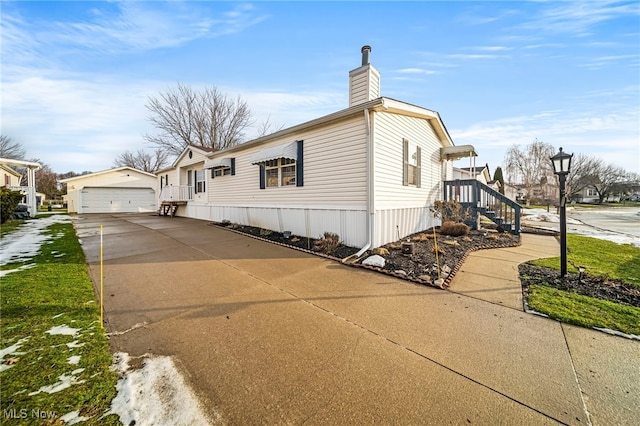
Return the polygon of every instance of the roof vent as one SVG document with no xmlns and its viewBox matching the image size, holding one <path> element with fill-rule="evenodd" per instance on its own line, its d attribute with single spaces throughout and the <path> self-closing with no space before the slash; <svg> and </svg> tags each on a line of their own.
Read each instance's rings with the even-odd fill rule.
<svg viewBox="0 0 640 426">
<path fill-rule="evenodd" d="M 371 47 L 367 45 L 366 45 L 361 48 L 362 55 L 362 66 L 370 64 L 369 57 L 371 51 Z"/>
</svg>

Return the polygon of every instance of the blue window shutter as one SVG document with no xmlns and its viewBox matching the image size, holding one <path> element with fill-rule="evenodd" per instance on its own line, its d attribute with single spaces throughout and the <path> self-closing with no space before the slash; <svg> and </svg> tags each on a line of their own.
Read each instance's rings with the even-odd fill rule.
<svg viewBox="0 0 640 426">
<path fill-rule="evenodd" d="M 304 176 L 303 149 L 303 141 L 298 139 L 297 143 L 297 147 L 296 170 L 296 186 L 300 187 L 304 185 L 303 176 Z"/>
<path fill-rule="evenodd" d="M 231 175 L 235 175 L 235 157 L 234 157 L 232 158 L 231 159 Z"/>
<path fill-rule="evenodd" d="M 260 178 L 260 189 L 264 189 L 266 188 L 265 175 L 265 166 L 264 164 L 260 164 L 259 168 Z"/>
</svg>

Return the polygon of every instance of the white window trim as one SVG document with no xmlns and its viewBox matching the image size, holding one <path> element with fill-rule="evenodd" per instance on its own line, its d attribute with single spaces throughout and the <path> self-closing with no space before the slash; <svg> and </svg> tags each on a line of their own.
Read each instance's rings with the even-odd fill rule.
<svg viewBox="0 0 640 426">
<path fill-rule="evenodd" d="M 269 160 L 264 163 L 265 183 L 265 188 L 272 188 L 296 186 L 296 160 L 291 159 L 287 158 L 278 158 L 280 159 Z M 288 184 L 283 184 L 283 168 L 293 167 L 293 176 Z M 277 180 L 278 185 L 269 185 L 268 172 L 270 170 L 277 170 L 278 175 Z M 270 165 L 271 162 L 276 162 L 276 165 Z M 284 163 L 288 161 L 288 163 Z"/>
<path fill-rule="evenodd" d="M 206 179 L 207 181 L 206 173 L 206 169 L 196 169 L 198 170 L 194 170 L 194 187 L 195 185 L 194 192 L 197 193 L 202 193 L 206 192 Z M 200 189 L 200 184 L 202 184 Z"/>
<path fill-rule="evenodd" d="M 231 175 L 231 167 L 217 167 L 213 169 L 214 177 L 221 177 Z"/>
</svg>

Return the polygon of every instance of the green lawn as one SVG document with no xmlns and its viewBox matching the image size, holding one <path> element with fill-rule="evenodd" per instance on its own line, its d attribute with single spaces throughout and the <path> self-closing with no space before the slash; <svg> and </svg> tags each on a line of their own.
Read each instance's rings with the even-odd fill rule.
<svg viewBox="0 0 640 426">
<path fill-rule="evenodd" d="M 99 320 L 99 309 L 82 250 L 71 223 L 52 224 L 46 231 L 52 235 L 51 239 L 43 244 L 38 255 L 27 263 L 35 266 L 8 274 L 0 280 L 0 351 L 12 347 L 11 353 L 3 352 L 0 393 L 2 404 L 2 424 L 45 424 L 43 416 L 55 419 L 74 411 L 79 411 L 79 415 L 89 418 L 84 424 L 115 425 L 120 424 L 117 416 L 100 417 L 109 409 L 111 401 L 115 396 L 116 373 L 110 370 L 112 359 L 107 338 Z M 1 270 L 15 269 L 24 263 L 1 266 Z M 12 224 L 6 228 L 3 224 L 3 237 L 7 236 Z M 22 226 L 29 226 L 28 220 Z"/>
<path fill-rule="evenodd" d="M 582 326 L 606 328 L 640 336 L 640 307 L 628 306 L 556 289 L 541 283 L 538 285 L 529 285 L 528 304 L 530 308 L 560 321 Z M 568 233 L 567 237 L 568 257 L 568 272 L 577 272 L 576 266 L 585 266 L 587 274 L 594 276 L 605 276 L 623 281 L 636 286 L 640 286 L 640 249 L 631 245 L 622 245 L 607 241 Z M 532 260 L 533 265 L 560 270 L 560 258 Z"/>
<path fill-rule="evenodd" d="M 587 274 L 595 276 L 604 276 L 622 280 L 628 283 L 640 286 L 640 248 L 629 244 L 623 245 L 599 239 L 569 233 L 567 234 L 568 262 L 568 272 L 578 272 L 577 266 L 585 266 Z M 535 260 L 532 264 L 560 270 L 560 258 L 554 258 Z"/>
</svg>

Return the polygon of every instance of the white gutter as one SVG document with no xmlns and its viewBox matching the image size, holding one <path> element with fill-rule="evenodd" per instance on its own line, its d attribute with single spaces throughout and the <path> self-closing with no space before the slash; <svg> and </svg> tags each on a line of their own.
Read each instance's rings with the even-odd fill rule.
<svg viewBox="0 0 640 426">
<path fill-rule="evenodd" d="M 355 254 L 343 259 L 341 263 L 346 263 L 350 260 L 355 258 L 356 259 L 363 255 L 371 246 L 373 242 L 375 221 L 374 185 L 374 175 L 373 171 L 374 161 L 374 147 L 372 146 L 371 123 L 369 109 L 365 107 L 364 112 L 366 132 L 366 144 L 367 166 L 367 218 L 366 222 L 368 238 L 368 242 Z"/>
</svg>

